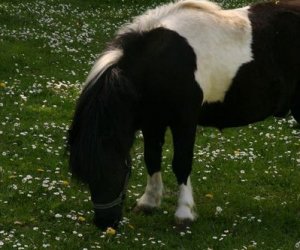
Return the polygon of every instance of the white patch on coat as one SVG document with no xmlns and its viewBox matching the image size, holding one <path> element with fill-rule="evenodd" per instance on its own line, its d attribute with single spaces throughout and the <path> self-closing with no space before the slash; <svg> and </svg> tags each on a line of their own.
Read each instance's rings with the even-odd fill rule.
<svg viewBox="0 0 300 250">
<path fill-rule="evenodd" d="M 166 27 L 162 23 L 162 21 L 181 12 L 184 8 L 195 7 L 204 11 L 209 12 L 216 11 L 221 8 L 216 4 L 205 0 L 186 0 L 184 1 L 179 1 L 175 3 L 170 3 L 163 5 L 159 6 L 156 8 L 148 10 L 142 15 L 135 17 L 132 22 L 124 25 L 118 32 L 118 34 L 122 34 L 133 31 L 138 32 L 142 32 L 149 31 L 156 28 L 161 27 Z"/>
<path fill-rule="evenodd" d="M 195 79 L 200 86 L 203 92 L 203 102 L 212 102 L 223 101 L 227 91 L 230 87 L 233 79 L 241 65 L 251 61 L 253 57 L 251 49 L 252 37 L 252 30 L 250 21 L 248 15 L 248 7 L 244 8 L 229 10 L 223 10 L 216 4 L 206 1 L 187 0 L 161 6 L 153 10 L 149 10 L 145 14 L 134 19 L 132 23 L 121 28 L 119 34 L 131 31 L 135 31 L 140 32 L 162 27 L 175 31 L 180 35 L 186 39 L 195 52 L 197 59 L 197 69 L 195 72 Z"/>
<path fill-rule="evenodd" d="M 177 221 L 181 221 L 188 220 L 193 221 L 196 219 L 196 215 L 194 211 L 194 202 L 190 178 L 189 176 L 187 183 L 187 185 L 183 184 L 179 186 L 179 195 L 177 208 L 175 213 L 175 217 Z"/>
<path fill-rule="evenodd" d="M 117 63 L 123 55 L 123 51 L 121 49 L 115 48 L 117 49 L 107 51 L 103 53 L 95 63 L 92 68 L 85 82 L 85 84 L 89 84 L 92 81 L 96 82 L 97 79 L 111 66 Z"/>
<path fill-rule="evenodd" d="M 152 175 L 153 176 L 148 176 L 147 183 L 147 185 L 144 193 L 141 198 L 137 200 L 137 206 L 144 206 L 154 208 L 159 207 L 161 203 L 161 200 L 163 192 L 163 184 L 161 174 L 161 172 L 157 172 Z"/>
</svg>

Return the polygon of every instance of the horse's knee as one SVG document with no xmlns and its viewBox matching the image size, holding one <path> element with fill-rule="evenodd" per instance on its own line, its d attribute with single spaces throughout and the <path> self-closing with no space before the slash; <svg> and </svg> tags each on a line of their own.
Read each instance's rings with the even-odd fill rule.
<svg viewBox="0 0 300 250">
<path fill-rule="evenodd" d="M 161 167 L 162 148 L 164 143 L 164 137 L 166 129 L 166 127 L 162 126 L 162 127 L 151 129 L 153 128 L 144 128 L 143 130 L 144 142 L 144 158 L 148 173 L 151 176 L 160 171 Z"/>
<path fill-rule="evenodd" d="M 196 133 L 196 125 L 192 122 L 186 124 L 186 126 L 171 127 L 172 135 L 173 135 L 174 153 L 172 164 L 173 171 L 177 179 L 179 185 L 183 183 L 187 185 L 187 181 L 192 169 L 193 153 L 195 139 Z"/>
</svg>

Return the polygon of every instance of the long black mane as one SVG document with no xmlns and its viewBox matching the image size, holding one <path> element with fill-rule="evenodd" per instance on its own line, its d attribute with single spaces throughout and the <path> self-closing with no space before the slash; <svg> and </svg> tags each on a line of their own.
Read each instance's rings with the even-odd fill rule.
<svg viewBox="0 0 300 250">
<path fill-rule="evenodd" d="M 111 157 L 117 157 L 122 159 L 126 158 L 133 139 L 133 109 L 132 105 L 135 98 L 135 94 L 129 81 L 122 74 L 122 73 L 115 64 L 105 71 L 99 78 L 88 83 L 83 90 L 77 103 L 73 121 L 70 127 L 68 135 L 68 146 L 70 153 L 70 157 L 69 162 L 72 173 L 77 177 L 85 182 L 98 178 L 103 175 L 103 167 L 113 163 Z M 104 154 L 108 149 L 111 155 Z"/>
</svg>

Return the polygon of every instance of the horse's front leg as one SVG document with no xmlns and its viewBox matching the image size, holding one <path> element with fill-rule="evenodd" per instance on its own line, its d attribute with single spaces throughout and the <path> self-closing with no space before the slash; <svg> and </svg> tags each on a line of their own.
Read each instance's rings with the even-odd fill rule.
<svg viewBox="0 0 300 250">
<path fill-rule="evenodd" d="M 144 193 L 138 201 L 134 211 L 139 212 L 143 212 L 147 213 L 151 212 L 155 209 L 160 206 L 162 196 L 163 192 L 163 184 L 161 174 L 161 165 L 162 147 L 164 143 L 165 127 L 153 128 L 155 127 L 143 129 L 144 145 L 144 158 L 148 173 L 147 185 Z"/>
<path fill-rule="evenodd" d="M 195 207 L 190 178 L 190 175 L 192 167 L 193 152 L 196 130 L 196 124 L 192 123 L 188 123 L 186 124 L 182 124 L 171 127 L 173 137 L 174 149 L 173 163 L 172 164 L 173 170 L 176 176 L 179 187 L 179 192 L 178 203 L 177 208 L 175 214 L 175 219 L 177 224 L 188 224 L 195 220 L 197 216 L 194 210 L 194 205 Z"/>
</svg>

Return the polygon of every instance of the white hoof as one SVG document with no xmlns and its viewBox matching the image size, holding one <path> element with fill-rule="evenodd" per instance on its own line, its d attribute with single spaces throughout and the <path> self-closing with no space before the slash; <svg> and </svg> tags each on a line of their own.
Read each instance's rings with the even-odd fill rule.
<svg viewBox="0 0 300 250">
<path fill-rule="evenodd" d="M 175 221 L 180 224 L 180 222 L 190 221 L 191 222 L 195 221 L 197 217 L 196 213 L 192 210 L 194 209 L 187 206 L 182 206 L 178 208 L 177 209 L 175 215 Z"/>
</svg>

